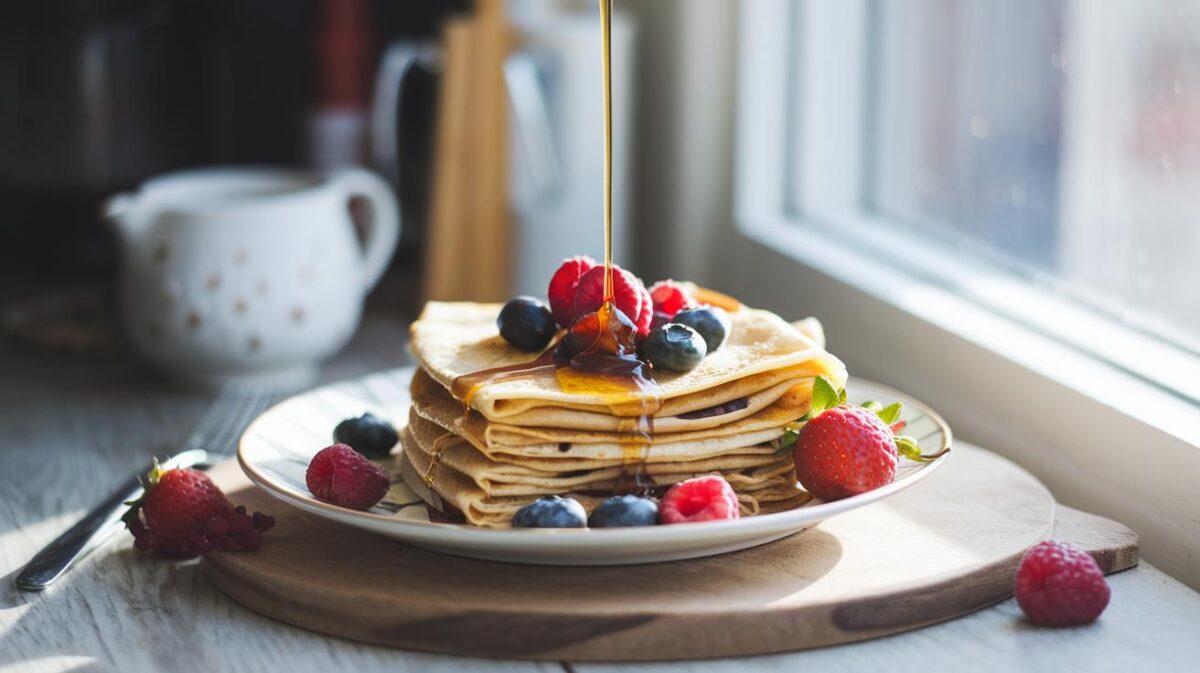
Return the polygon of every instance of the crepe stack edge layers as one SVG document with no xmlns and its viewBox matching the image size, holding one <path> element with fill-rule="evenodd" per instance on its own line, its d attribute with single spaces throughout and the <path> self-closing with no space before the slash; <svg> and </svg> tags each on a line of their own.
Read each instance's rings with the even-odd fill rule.
<svg viewBox="0 0 1200 673">
<path fill-rule="evenodd" d="M 637 418 L 641 401 L 561 391 L 553 373 L 491 383 L 476 390 L 469 410 L 448 391 L 457 377 L 485 369 L 524 363 L 534 356 L 513 351 L 496 333 L 495 320 L 500 304 L 430 302 L 413 327 L 411 349 L 421 366 L 413 380 L 409 427 L 402 433 L 401 472 L 410 486 L 432 506 L 460 511 L 468 523 L 492 527 L 509 526 L 513 513 L 542 494 L 572 495 L 589 511 L 621 484 L 622 472 L 633 462 L 659 489 L 701 474 L 720 474 L 734 487 L 745 515 L 799 507 L 810 497 L 796 486 L 790 455 L 775 448 L 787 425 L 808 411 L 813 379 L 820 374 L 841 386 L 846 378 L 845 367 L 804 331 L 823 341 L 819 323 L 809 320 L 796 327 L 768 312 L 747 308 L 731 313 L 732 331 L 726 343 L 687 375 L 655 375 L 664 401 L 652 419 Z"/>
</svg>

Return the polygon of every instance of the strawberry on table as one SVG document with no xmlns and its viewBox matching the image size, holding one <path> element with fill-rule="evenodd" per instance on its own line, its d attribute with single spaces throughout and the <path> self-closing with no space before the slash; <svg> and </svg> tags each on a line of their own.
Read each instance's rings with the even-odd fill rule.
<svg viewBox="0 0 1200 673">
<path fill-rule="evenodd" d="M 819 499 L 829 501 L 851 497 L 880 487 L 894 480 L 899 455 L 921 462 L 931 460 L 937 456 L 923 456 L 919 444 L 911 438 L 897 435 L 906 422 L 898 419 L 902 407 L 898 402 L 886 407 L 873 401 L 857 407 L 845 403 L 845 390 L 836 390 L 823 376 L 814 381 L 811 409 L 806 416 L 809 420 L 796 430 L 789 430 L 784 442 L 794 441 L 793 453 L 797 477 L 803 487 Z"/>
<path fill-rule="evenodd" d="M 147 477 L 144 494 L 131 505 L 123 520 L 135 539 L 135 547 L 141 551 L 155 551 L 166 556 L 185 558 L 195 557 L 216 549 L 225 551 L 258 549 L 261 545 L 261 534 L 274 526 L 274 518 L 258 512 L 248 516 L 244 507 L 234 507 L 222 492 L 204 472 L 188 468 L 163 470 L 156 464 Z"/>
</svg>

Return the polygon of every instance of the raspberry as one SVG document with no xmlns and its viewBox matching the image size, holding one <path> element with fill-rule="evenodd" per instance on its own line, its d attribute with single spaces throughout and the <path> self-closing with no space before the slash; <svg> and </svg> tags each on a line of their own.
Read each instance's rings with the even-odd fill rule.
<svg viewBox="0 0 1200 673">
<path fill-rule="evenodd" d="M 716 475 L 708 475 L 690 479 L 677 483 L 668 490 L 659 506 L 659 518 L 661 523 L 669 524 L 737 519 L 741 516 L 735 491 L 723 477 Z"/>
<path fill-rule="evenodd" d="M 262 534 L 272 528 L 275 522 L 273 517 L 257 512 L 248 516 L 245 506 L 238 506 L 235 511 L 227 515 L 213 518 L 208 521 L 206 527 L 207 539 L 214 549 L 225 551 L 244 550 L 257 551 L 262 546 Z"/>
<path fill-rule="evenodd" d="M 552 315 L 560 327 L 568 327 L 573 320 L 579 315 L 575 308 L 575 300 L 576 290 L 583 274 L 596 267 L 596 262 L 587 256 L 577 256 L 565 260 L 552 277 L 548 290 L 548 297 Z"/>
<path fill-rule="evenodd" d="M 306 483 L 310 491 L 319 499 L 350 509 L 366 510 L 380 501 L 387 493 L 390 483 L 390 476 L 384 468 L 368 460 L 349 446 L 338 443 L 321 450 L 311 460 L 306 473 Z"/>
<path fill-rule="evenodd" d="M 681 310 L 698 306 L 689 294 L 673 280 L 668 279 L 656 283 L 649 289 L 654 311 L 663 313 L 669 319 Z"/>
<path fill-rule="evenodd" d="M 650 331 L 654 316 L 653 302 L 650 294 L 643 284 L 641 285 L 642 301 L 642 310 L 636 321 L 639 336 L 645 337 Z"/>
<path fill-rule="evenodd" d="M 1110 590 L 1102 572 L 1092 557 L 1068 544 L 1055 541 L 1043 541 L 1033 546 L 1022 559 L 1016 573 L 1015 590 L 1016 601 L 1032 623 L 1050 626 L 1063 626 L 1083 624 L 1094 621 L 1104 610 L 1109 602 Z"/>
<path fill-rule="evenodd" d="M 653 310 L 647 310 L 649 295 L 641 281 L 631 273 L 614 264 L 613 269 L 613 281 L 614 305 L 636 325 L 640 335 L 648 334 Z M 579 316 L 597 311 L 603 303 L 604 277 L 604 266 L 598 266 L 586 272 L 580 279 L 575 296 L 575 315 Z"/>
</svg>

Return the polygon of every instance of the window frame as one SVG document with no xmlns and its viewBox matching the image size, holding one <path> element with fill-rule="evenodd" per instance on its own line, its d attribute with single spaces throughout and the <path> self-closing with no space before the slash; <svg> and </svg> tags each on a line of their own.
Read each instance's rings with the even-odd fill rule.
<svg viewBox="0 0 1200 673">
<path fill-rule="evenodd" d="M 1146 556 L 1194 587 L 1200 587 L 1200 571 L 1189 559 L 1200 556 L 1200 490 L 1193 488 L 1200 473 L 1200 359 L 1156 338 L 1110 320 L 1055 292 L 1048 283 L 1017 279 L 1004 267 L 954 248 L 933 236 L 910 232 L 863 208 L 867 188 L 866 151 L 872 142 L 862 118 L 871 54 L 870 0 L 757 0 L 740 4 L 734 160 L 734 236 L 748 258 L 771 260 L 742 277 L 723 279 L 755 302 L 813 312 L 830 325 L 831 349 L 855 365 L 851 369 L 925 397 L 946 414 L 958 434 L 1016 460 L 1042 478 L 1062 501 L 1122 520 L 1141 532 Z M 782 301 L 777 289 L 786 277 L 820 290 Z M 884 347 L 867 333 L 896 336 Z"/>
</svg>

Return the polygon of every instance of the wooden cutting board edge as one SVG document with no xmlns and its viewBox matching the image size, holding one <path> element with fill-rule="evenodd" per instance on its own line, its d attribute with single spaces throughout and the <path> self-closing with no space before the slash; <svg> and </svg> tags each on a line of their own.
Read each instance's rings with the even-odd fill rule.
<svg viewBox="0 0 1200 673">
<path fill-rule="evenodd" d="M 774 653 L 812 647 L 813 641 L 828 646 L 886 636 L 949 620 L 1007 600 L 1019 554 L 981 567 L 969 575 L 824 606 L 826 619 L 819 619 L 819 608 L 811 605 L 800 620 L 790 620 L 786 610 L 765 610 L 743 613 L 672 615 L 670 630 L 678 630 L 683 619 L 689 631 L 714 634 L 698 647 L 695 640 L 677 639 L 675 646 L 666 646 L 654 626 L 656 615 L 631 616 L 617 624 L 612 618 L 584 619 L 576 615 L 541 614 L 547 629 L 579 633 L 578 639 L 559 633 L 560 646 L 547 649 L 527 643 L 471 642 L 471 632 L 492 632 L 495 621 L 505 619 L 505 615 L 456 615 L 452 622 L 433 615 L 412 614 L 405 624 L 380 624 L 368 616 L 331 621 L 321 618 L 322 611 L 286 595 L 285 587 L 267 591 L 247 583 L 213 563 L 202 563 L 207 575 L 219 589 L 244 606 L 269 617 L 315 631 L 359 641 L 427 652 L 545 661 L 658 661 Z M 1132 568 L 1138 561 L 1137 534 L 1112 520 L 1058 505 L 1052 537 L 1072 543 L 1091 554 L 1107 575 Z M 739 623 L 736 639 L 722 638 L 728 622 Z M 620 649 L 600 634 L 605 631 L 619 636 Z M 913 610 L 928 610 L 927 616 L 913 618 Z M 963 582 L 971 583 L 972 591 L 963 591 Z M 401 643 L 396 641 L 396 633 L 405 633 Z M 652 658 L 638 654 L 654 650 Z M 413 625 L 420 625 L 420 633 L 413 633 Z"/>
</svg>

